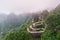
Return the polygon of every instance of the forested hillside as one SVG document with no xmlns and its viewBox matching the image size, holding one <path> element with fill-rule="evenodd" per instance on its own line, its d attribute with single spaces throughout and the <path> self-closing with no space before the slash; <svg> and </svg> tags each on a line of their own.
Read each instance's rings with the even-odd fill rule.
<svg viewBox="0 0 60 40">
<path fill-rule="evenodd" d="M 22 14 L 20 15 L 16 15 L 13 13 L 12 13 L 8 15 L 2 14 L 0 14 L 1 15 L 0 18 L 1 16 L 0 21 L 0 38 L 3 38 L 7 33 L 15 31 L 19 28 L 24 24 L 30 20 L 31 20 L 31 16 L 27 14 L 23 15 Z"/>
<path fill-rule="evenodd" d="M 10 15 L 8 15 L 8 17 L 6 17 L 6 19 L 4 22 L 6 24 L 4 26 L 2 26 L 3 27 L 3 30 L 0 30 L 0 34 L 1 36 L 4 35 L 4 37 L 1 38 L 2 40 L 60 40 L 60 5 L 57 6 L 54 10 L 50 11 L 49 13 L 47 10 L 45 10 L 42 13 L 37 13 L 38 14 L 38 16 L 36 14 L 30 15 L 28 14 L 29 15 L 21 16 L 21 15 L 17 16 L 15 14 L 10 14 Z M 31 33 L 27 31 L 27 28 L 31 29 L 29 27 L 30 27 L 30 25 L 34 24 L 34 23 L 38 21 L 40 23 L 40 22 L 43 22 L 43 24 L 47 24 L 47 26 L 46 29 L 44 30 L 44 32 L 41 33 L 41 35 L 39 37 L 35 38 L 31 35 Z M 32 19 L 34 18 L 34 20 L 33 21 L 35 21 L 35 22 L 32 22 Z M 40 30 L 36 30 L 36 31 L 40 31 Z M 3 32 L 7 34 L 3 34 Z M 33 32 L 35 32 L 35 30 Z M 39 19 L 38 19 L 39 16 Z M 42 25 L 45 26 L 45 25 Z M 40 26 L 39 27 L 40 28 Z M 38 19 L 38 20 L 37 19 Z M 40 19 L 40 20 L 39 19 Z M 1 28 L 1 27 L 0 28 Z M 1 34 L 2 34 L 2 35 Z"/>
</svg>

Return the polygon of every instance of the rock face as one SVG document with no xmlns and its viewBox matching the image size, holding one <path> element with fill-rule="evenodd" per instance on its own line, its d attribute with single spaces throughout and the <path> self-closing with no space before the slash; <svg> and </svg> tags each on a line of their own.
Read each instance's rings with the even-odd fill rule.
<svg viewBox="0 0 60 40">
<path fill-rule="evenodd" d="M 32 37 L 35 38 L 39 38 L 41 35 L 41 33 L 31 33 Z"/>
</svg>

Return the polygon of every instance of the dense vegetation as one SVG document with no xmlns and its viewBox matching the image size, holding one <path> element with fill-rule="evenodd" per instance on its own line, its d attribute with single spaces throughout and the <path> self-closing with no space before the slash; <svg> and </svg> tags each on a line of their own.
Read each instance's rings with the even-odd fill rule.
<svg viewBox="0 0 60 40">
<path fill-rule="evenodd" d="M 4 38 L 4 36 L 8 33 L 16 31 L 17 29 L 22 27 L 22 25 L 23 25 L 31 19 L 30 15 L 26 14 L 24 15 L 20 14 L 22 15 L 16 15 L 13 13 L 8 15 L 0 14 L 1 15 L 0 18 L 0 38 Z"/>
<path fill-rule="evenodd" d="M 27 32 L 27 27 L 29 27 L 32 24 L 31 20 L 29 19 L 29 21 L 26 21 L 26 22 L 25 21 L 23 25 L 20 26 L 19 24 L 20 28 L 18 28 L 18 26 L 15 24 L 15 21 L 13 22 L 13 24 L 9 24 L 9 25 L 11 25 L 10 27 L 12 27 L 12 25 L 14 25 L 14 27 L 13 28 L 15 28 L 17 26 L 17 28 L 18 28 L 17 31 L 12 31 L 5 35 L 5 37 L 3 38 L 3 40 L 35 40 L 36 39 L 36 40 L 60 40 L 60 5 L 54 9 L 53 11 L 49 12 L 49 15 L 47 11 L 43 11 L 43 13 L 47 13 L 47 14 L 40 14 L 43 15 L 44 17 L 43 19 L 48 26 L 47 29 L 45 30 L 45 32 L 43 32 L 39 38 L 33 38 L 31 34 Z M 21 19 L 21 20 L 24 20 L 24 19 Z M 18 24 L 18 22 L 16 22 Z M 16 18 L 16 17 L 15 18 Z M 36 18 L 36 17 L 35 17 Z M 27 19 L 26 19 L 27 20 Z M 8 24 L 7 25 L 8 25 Z M 8 27 L 8 26 L 7 27 Z"/>
</svg>

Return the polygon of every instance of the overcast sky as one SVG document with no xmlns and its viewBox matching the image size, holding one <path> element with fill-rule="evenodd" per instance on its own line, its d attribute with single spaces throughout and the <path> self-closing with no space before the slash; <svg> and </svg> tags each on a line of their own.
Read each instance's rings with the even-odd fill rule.
<svg viewBox="0 0 60 40">
<path fill-rule="evenodd" d="M 9 12 L 15 12 L 16 14 L 20 13 L 29 12 L 35 12 L 41 10 L 47 9 L 50 10 L 56 7 L 60 2 L 60 0 L 0 0 L 0 15 L 2 13 L 9 14 Z"/>
</svg>

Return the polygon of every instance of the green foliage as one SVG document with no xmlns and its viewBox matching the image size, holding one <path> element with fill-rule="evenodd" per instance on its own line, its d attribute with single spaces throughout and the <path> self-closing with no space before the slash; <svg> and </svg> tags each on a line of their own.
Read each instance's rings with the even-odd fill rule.
<svg viewBox="0 0 60 40">
<path fill-rule="evenodd" d="M 21 32 L 15 32 L 11 33 L 6 36 L 5 40 L 32 40 L 32 39 L 28 32 L 24 31 L 19 31 Z"/>
<path fill-rule="evenodd" d="M 57 32 L 56 36 L 57 40 L 60 40 L 60 32 Z"/>
<path fill-rule="evenodd" d="M 7 36 L 6 34 L 5 40 L 33 40 L 31 36 L 27 31 L 19 30 L 19 31 L 11 33 L 10 32 Z"/>
<path fill-rule="evenodd" d="M 56 38 L 56 32 L 55 34 L 53 30 L 47 30 L 42 34 L 41 39 L 42 40 L 57 40 L 59 38 Z"/>
<path fill-rule="evenodd" d="M 60 14 L 56 14 L 58 13 L 49 15 L 46 21 L 46 23 L 48 23 L 51 27 L 52 28 L 56 28 L 56 26 L 60 25 Z"/>
<path fill-rule="evenodd" d="M 26 29 L 28 26 L 29 25 L 31 24 L 29 23 L 28 22 L 25 24 L 21 26 L 22 27 L 18 30 L 14 32 L 10 32 L 10 33 L 6 35 L 4 40 L 33 40 L 32 36 L 28 33 Z M 28 23 L 28 25 L 25 25 L 27 24 Z"/>
<path fill-rule="evenodd" d="M 51 32 L 52 34 L 51 30 L 46 30 L 42 35 L 41 39 L 43 40 L 47 40 L 49 38 L 50 40 Z"/>
<path fill-rule="evenodd" d="M 56 26 L 56 29 L 59 30 L 60 30 L 60 25 Z"/>
<path fill-rule="evenodd" d="M 37 25 L 37 28 L 44 28 L 44 25 L 42 23 L 41 25 Z"/>
</svg>

